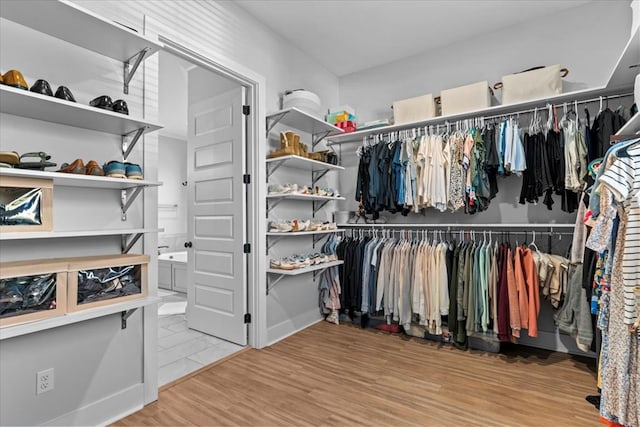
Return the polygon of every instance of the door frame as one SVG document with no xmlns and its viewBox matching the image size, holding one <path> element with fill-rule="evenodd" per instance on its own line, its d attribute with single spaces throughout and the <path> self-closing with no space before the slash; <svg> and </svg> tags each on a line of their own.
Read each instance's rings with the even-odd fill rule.
<svg viewBox="0 0 640 427">
<path fill-rule="evenodd" d="M 258 319 L 256 311 L 260 306 L 256 300 L 259 293 L 256 288 L 256 261 L 262 257 L 255 256 L 260 253 L 258 236 L 262 235 L 257 230 L 258 223 L 257 219 L 262 217 L 259 212 L 261 206 L 265 210 L 265 203 L 258 203 L 258 197 L 257 184 L 265 181 L 260 178 L 258 164 L 265 164 L 258 159 L 266 158 L 266 142 L 260 137 L 264 134 L 256 130 L 266 128 L 260 103 L 264 103 L 264 96 L 258 96 L 264 86 L 259 80 L 263 78 L 256 74 L 249 76 L 245 74 L 247 70 L 240 71 L 231 69 L 209 59 L 159 34 L 159 40 L 164 46 L 163 50 L 177 56 L 203 68 L 235 81 L 247 89 L 246 100 L 252 111 L 247 120 L 246 158 L 247 172 L 252 175 L 252 181 L 247 190 L 247 208 L 245 225 L 247 229 L 247 242 L 252 244 L 252 250 L 248 257 L 247 285 L 248 305 L 248 312 L 252 314 L 252 321 L 249 325 L 248 340 L 250 346 L 260 348 L 258 342 L 259 330 L 256 326 Z M 264 151 L 264 155 L 260 156 L 260 151 Z"/>
<path fill-rule="evenodd" d="M 251 112 L 247 119 L 246 140 L 246 173 L 251 175 L 251 183 L 247 189 L 246 233 L 247 243 L 251 243 L 251 252 L 248 256 L 246 277 L 247 293 L 247 309 L 251 316 L 251 322 L 248 326 L 248 346 L 256 348 L 262 348 L 267 345 L 267 298 L 260 277 L 264 278 L 266 273 L 266 257 L 257 255 L 266 253 L 266 205 L 265 201 L 266 187 L 266 156 L 267 152 L 266 123 L 266 79 L 258 73 L 226 57 L 203 54 L 176 40 L 181 37 L 175 31 L 149 16 L 145 16 L 144 29 L 145 35 L 158 40 L 163 46 L 163 50 L 210 71 L 230 79 L 246 88 L 247 104 L 251 107 Z M 151 355 L 157 353 L 157 338 L 145 333 L 144 340 L 145 366 L 145 404 L 157 400 L 157 357 Z M 149 86 L 151 90 L 145 92 L 143 99 L 145 110 L 149 107 L 150 114 L 157 117 L 159 65 L 157 55 L 143 63 L 145 87 Z M 157 326 L 157 315 L 154 310 L 146 310 L 145 323 Z M 153 209 L 153 205 L 148 205 L 145 197 L 145 208 Z M 155 244 L 151 256 L 156 257 Z M 157 197 L 151 203 L 157 204 Z"/>
</svg>

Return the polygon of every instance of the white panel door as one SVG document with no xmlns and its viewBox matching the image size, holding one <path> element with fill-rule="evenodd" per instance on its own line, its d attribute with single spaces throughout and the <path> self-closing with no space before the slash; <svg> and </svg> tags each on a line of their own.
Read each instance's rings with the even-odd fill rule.
<svg viewBox="0 0 640 427">
<path fill-rule="evenodd" d="M 245 88 L 239 88 L 189 106 L 188 145 L 189 221 L 187 230 L 191 246 L 188 250 L 187 320 L 188 327 L 241 345 L 247 345 L 247 327 L 243 320 L 246 309 L 246 260 L 243 251 L 245 232 L 246 189 L 242 179 L 245 168 L 245 150 L 246 118 L 243 114 L 242 107 L 245 97 Z"/>
</svg>

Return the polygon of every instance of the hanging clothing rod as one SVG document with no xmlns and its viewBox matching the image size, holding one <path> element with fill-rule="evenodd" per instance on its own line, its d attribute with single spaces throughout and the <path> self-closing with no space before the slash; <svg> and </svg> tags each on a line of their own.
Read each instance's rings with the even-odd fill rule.
<svg viewBox="0 0 640 427">
<path fill-rule="evenodd" d="M 526 114 L 536 112 L 542 112 L 546 111 L 546 105 L 550 104 L 558 106 L 566 105 L 570 107 L 576 104 L 580 105 L 603 101 L 606 102 L 609 100 L 614 99 L 626 97 L 635 95 L 632 93 L 626 93 L 615 95 L 605 96 L 579 101 L 574 101 L 558 103 L 547 103 L 544 107 L 540 107 L 500 114 L 498 114 L 491 116 L 483 116 L 481 115 L 476 117 L 485 119 L 486 120 L 521 114 Z"/>
<path fill-rule="evenodd" d="M 633 96 L 634 93 L 619 94 L 604 96 L 578 101 L 578 100 L 553 103 L 554 102 L 544 102 L 540 107 L 514 111 L 506 112 L 489 116 L 486 116 L 481 113 L 470 112 L 468 116 L 460 115 L 455 115 L 460 118 L 454 119 L 446 117 L 436 117 L 425 120 L 425 124 L 419 125 L 409 125 L 397 128 L 393 124 L 394 129 L 392 130 L 382 127 L 378 129 L 370 129 L 364 130 L 367 134 L 352 140 L 348 140 L 343 142 L 335 142 L 331 141 L 327 142 L 327 146 L 340 145 L 352 143 L 362 143 L 363 138 L 371 137 L 415 129 L 422 129 L 433 125 L 440 126 L 449 124 L 450 125 L 467 120 L 471 120 L 480 119 L 489 120 L 497 118 L 508 117 L 521 114 L 528 114 L 536 111 L 541 112 L 545 111 L 546 107 L 549 105 L 561 106 L 566 104 L 569 107 L 576 104 L 581 105 L 597 102 L 606 102 L 609 100 Z M 350 134 L 340 134 L 345 136 Z"/>
<path fill-rule="evenodd" d="M 427 228 L 574 228 L 575 224 L 524 224 L 511 224 L 507 223 L 503 224 L 459 224 L 450 223 L 446 224 L 338 224 L 338 227 L 347 228 Z"/>
<path fill-rule="evenodd" d="M 498 231 L 490 230 L 489 232 L 498 235 L 506 233 L 516 236 L 522 234 L 528 234 L 532 233 L 553 236 L 572 236 L 575 234 L 571 232 L 562 232 L 551 230 L 536 230 Z M 461 230 L 435 230 L 433 231 L 448 233 L 468 232 L 475 233 L 476 236 L 483 236 L 483 231 Z M 355 235 L 362 232 L 368 234 L 380 231 L 376 229 L 352 229 L 348 231 L 351 232 Z M 390 233 L 417 232 L 418 230 L 394 229 L 389 231 Z"/>
</svg>

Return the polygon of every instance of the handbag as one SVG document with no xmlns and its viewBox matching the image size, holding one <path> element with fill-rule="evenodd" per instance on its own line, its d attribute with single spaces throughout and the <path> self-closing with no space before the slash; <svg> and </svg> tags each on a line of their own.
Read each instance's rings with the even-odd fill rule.
<svg viewBox="0 0 640 427">
<path fill-rule="evenodd" d="M 530 100 L 539 99 L 561 94 L 562 92 L 562 79 L 568 75 L 569 70 L 558 65 L 536 67 L 517 73 L 503 76 L 502 81 L 494 84 L 493 89 L 502 89 L 502 105 L 506 105 Z"/>
<path fill-rule="evenodd" d="M 5 204 L 0 204 L 0 225 L 42 225 L 40 211 L 43 193 L 41 188 L 34 188 Z"/>
</svg>

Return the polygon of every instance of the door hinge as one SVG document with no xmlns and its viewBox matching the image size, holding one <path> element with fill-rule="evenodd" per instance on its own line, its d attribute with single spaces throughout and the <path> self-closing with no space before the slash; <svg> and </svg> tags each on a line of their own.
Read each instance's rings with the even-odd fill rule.
<svg viewBox="0 0 640 427">
<path fill-rule="evenodd" d="M 251 253 L 251 244 L 249 243 L 245 243 L 243 246 L 243 251 L 246 255 L 247 254 Z"/>
<path fill-rule="evenodd" d="M 246 116 L 250 115 L 250 105 L 243 105 L 243 115 L 248 115 Z"/>
<path fill-rule="evenodd" d="M 251 180 L 251 175 L 249 174 L 244 174 L 243 177 L 243 183 L 246 184 L 250 184 Z"/>
<path fill-rule="evenodd" d="M 244 323 L 247 324 L 251 323 L 251 314 L 249 313 L 245 313 L 244 316 Z"/>
</svg>

